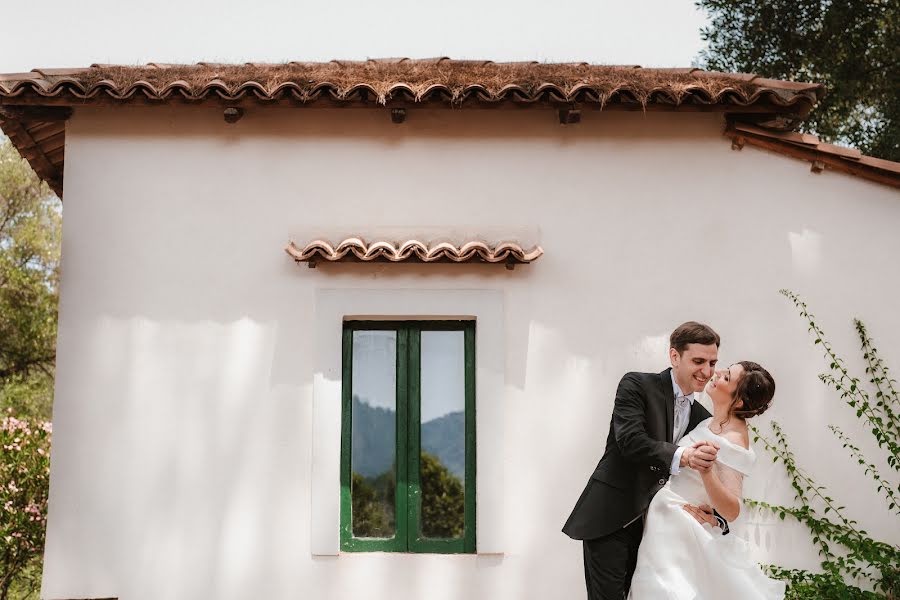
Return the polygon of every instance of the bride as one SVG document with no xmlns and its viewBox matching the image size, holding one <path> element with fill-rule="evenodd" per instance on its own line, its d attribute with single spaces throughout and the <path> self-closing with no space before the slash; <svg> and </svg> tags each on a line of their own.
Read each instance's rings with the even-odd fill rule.
<svg viewBox="0 0 900 600">
<path fill-rule="evenodd" d="M 746 419 L 764 413 L 774 396 L 775 384 L 770 374 L 757 363 L 742 361 L 716 372 L 705 390 L 714 407 L 713 416 L 700 423 L 679 441 L 679 447 L 707 443 L 718 449 L 716 461 L 708 471 L 701 473 L 692 469 L 683 469 L 671 478 L 654 497 L 649 507 L 628 600 L 710 600 L 724 598 L 731 600 L 783 599 L 785 591 L 784 583 L 768 578 L 752 560 L 749 545 L 735 535 L 723 535 L 721 528 L 700 524 L 711 519 L 708 515 L 710 506 L 729 522 L 736 520 L 741 512 L 742 480 L 749 473 L 756 456 L 750 447 Z"/>
</svg>

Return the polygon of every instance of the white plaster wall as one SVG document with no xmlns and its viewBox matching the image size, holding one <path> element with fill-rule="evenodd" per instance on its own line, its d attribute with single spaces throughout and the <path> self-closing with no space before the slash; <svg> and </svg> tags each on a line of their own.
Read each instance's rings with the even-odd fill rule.
<svg viewBox="0 0 900 600">
<path fill-rule="evenodd" d="M 894 190 L 837 173 L 811 174 L 807 163 L 755 150 L 731 151 L 718 115 L 586 113 L 580 126 L 560 127 L 552 111 L 411 111 L 408 122 L 397 127 L 384 110 L 251 110 L 237 125 L 226 125 L 214 108 L 78 109 L 68 125 L 62 287 L 49 524 L 42 597 L 51 598 L 115 596 L 124 600 L 178 598 L 546 599 L 582 597 L 581 545 L 559 532 L 604 446 L 616 382 L 625 371 L 665 368 L 665 338 L 673 327 L 688 318 L 709 322 L 723 335 L 722 361 L 755 359 L 772 369 L 779 392 L 770 416 L 783 424 L 800 462 L 836 495 L 863 527 L 900 543 L 900 532 L 866 480 L 824 427 L 839 423 L 876 457 L 851 412 L 815 378 L 825 366 L 794 309 L 776 290 L 791 287 L 808 300 L 836 348 L 857 365 L 851 317 L 863 317 L 888 361 L 900 369 L 900 315 L 897 311 L 900 199 Z M 365 554 L 313 557 L 310 542 L 310 495 L 317 293 L 338 289 L 485 290 L 503 294 L 505 420 L 502 554 L 467 556 Z M 326 265 L 314 270 L 296 266 L 281 249 L 289 239 L 367 231 L 391 234 L 449 232 L 497 237 L 508 230 L 547 251 L 536 264 L 512 271 L 482 266 Z M 746 524 L 761 559 L 808 567 L 818 562 L 801 528 L 757 518 Z M 748 484 L 748 494 L 776 502 L 791 500 L 790 490 L 778 467 L 763 460 Z"/>
</svg>

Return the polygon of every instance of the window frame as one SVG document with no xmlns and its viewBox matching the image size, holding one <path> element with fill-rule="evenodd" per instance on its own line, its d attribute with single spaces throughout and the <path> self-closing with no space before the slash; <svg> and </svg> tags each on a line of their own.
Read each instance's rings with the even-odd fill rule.
<svg viewBox="0 0 900 600">
<path fill-rule="evenodd" d="M 399 321 L 345 320 L 343 324 L 342 353 L 340 492 L 340 547 L 341 551 L 362 552 L 372 551 L 451 554 L 456 553 L 476 553 L 476 542 L 475 369 L 475 320 L 407 320 Z M 393 538 L 357 538 L 352 535 L 351 461 L 352 417 L 352 364 L 354 331 L 392 330 L 396 332 L 396 447 L 395 530 Z M 420 535 L 421 496 L 420 475 L 421 438 L 420 410 L 421 406 L 421 335 L 422 331 L 462 331 L 464 335 L 464 419 L 465 423 L 464 534 L 460 539 L 425 538 Z M 419 427 L 410 427 L 411 423 L 419 423 Z"/>
</svg>

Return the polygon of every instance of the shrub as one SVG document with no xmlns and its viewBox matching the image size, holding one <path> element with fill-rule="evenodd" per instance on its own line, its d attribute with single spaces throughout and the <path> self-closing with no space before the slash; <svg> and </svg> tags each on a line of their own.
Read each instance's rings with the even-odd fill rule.
<svg viewBox="0 0 900 600">
<path fill-rule="evenodd" d="M 0 600 L 6 600 L 13 587 L 35 588 L 33 583 L 23 582 L 23 578 L 34 575 L 34 563 L 40 563 L 44 547 L 49 481 L 49 456 L 52 430 L 49 422 L 30 419 L 19 419 L 9 413 L 0 424 L 0 516 Z"/>
</svg>

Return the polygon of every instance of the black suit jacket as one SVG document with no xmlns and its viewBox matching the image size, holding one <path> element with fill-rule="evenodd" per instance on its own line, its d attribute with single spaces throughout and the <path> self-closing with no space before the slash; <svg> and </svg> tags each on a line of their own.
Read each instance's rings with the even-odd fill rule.
<svg viewBox="0 0 900 600">
<path fill-rule="evenodd" d="M 674 424 L 674 391 L 669 368 L 659 374 L 631 372 L 623 377 L 618 387 L 605 451 L 563 528 L 563 532 L 574 539 L 585 540 L 602 537 L 620 529 L 645 511 L 654 495 L 661 489 L 669 478 L 671 463 L 678 445 L 671 443 Z M 709 412 L 696 401 L 692 403 L 687 432 L 691 431 L 697 424 L 710 416 Z"/>
</svg>

